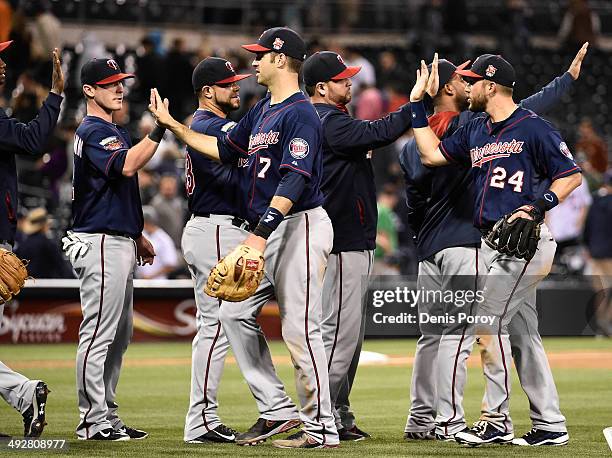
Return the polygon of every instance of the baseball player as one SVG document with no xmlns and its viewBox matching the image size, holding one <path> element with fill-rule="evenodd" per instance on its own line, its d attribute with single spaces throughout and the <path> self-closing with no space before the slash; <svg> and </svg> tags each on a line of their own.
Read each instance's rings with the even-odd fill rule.
<svg viewBox="0 0 612 458">
<path fill-rule="evenodd" d="M 427 289 L 473 289 L 474 279 L 478 272 L 484 272 L 478 252 L 481 234 L 472 224 L 473 202 L 473 188 L 469 168 L 455 164 L 437 168 L 427 168 L 422 165 L 416 147 L 416 142 L 412 138 L 404 147 L 400 155 L 400 162 L 406 178 L 409 220 L 417 236 L 417 250 L 420 262 L 419 287 Z M 467 429 L 463 412 L 462 401 L 466 372 L 465 364 L 470 353 L 474 340 L 466 325 L 457 324 L 438 328 L 431 332 L 424 331 L 417 344 L 411 382 L 411 406 L 404 437 L 409 440 L 426 440 L 435 438 L 439 440 L 453 440 L 456 433 Z M 468 104 L 464 81 L 450 61 L 440 60 L 438 69 L 440 89 L 433 99 L 434 116 L 429 117 L 429 124 L 440 139 L 450 135 L 462 125 L 481 114 L 465 110 Z M 540 92 L 522 101 L 520 106 L 542 113 L 559 100 L 561 96 L 579 76 L 581 64 L 587 49 L 586 43 L 578 53 L 566 73 L 554 80 Z M 545 379 L 539 372 L 546 369 L 531 358 L 532 353 L 527 352 L 515 363 L 521 374 L 527 367 L 531 377 L 521 377 L 522 384 L 533 406 L 541 405 L 546 396 L 557 394 L 550 391 L 541 392 L 538 385 L 534 386 L 528 381 Z M 440 310 L 428 310 L 425 303 L 419 303 L 419 313 L 441 314 L 466 311 L 459 308 L 438 306 Z M 524 313 L 520 309 L 510 324 L 510 341 L 513 349 L 520 347 L 515 343 L 522 337 L 512 332 Z M 534 427 L 545 425 L 547 412 L 531 411 Z M 431 361 L 436 361 L 436 371 L 431 371 Z M 434 417 L 437 427 L 434 432 Z"/>
<path fill-rule="evenodd" d="M 0 205 L 0 248 L 11 251 L 14 244 L 17 221 L 17 176 L 15 155 L 41 155 L 45 144 L 55 128 L 59 116 L 64 86 L 64 79 L 59 56 L 59 50 L 55 49 L 52 54 L 53 68 L 51 89 L 36 118 L 27 124 L 20 123 L 17 119 L 8 117 L 5 111 L 0 107 L 0 188 L 0 192 L 4 205 Z M 44 382 L 39 380 L 30 380 L 0 362 L 0 395 L 8 403 L 22 414 L 24 425 L 24 437 L 38 437 L 42 434 L 45 424 L 47 395 L 49 390 Z M 4 85 L 6 78 L 6 64 L 0 58 L 0 85 Z M 0 53 L 8 48 L 13 41 L 0 42 Z M 5 303 L 0 303 L 0 325 L 2 320 Z"/>
<path fill-rule="evenodd" d="M 528 318 L 520 332 L 524 341 L 519 351 L 533 353 L 532 360 L 546 368 L 540 373 L 548 377 L 539 381 L 541 392 L 555 390 L 555 394 L 544 397 L 540 412 L 546 412 L 550 422 L 545 429 L 535 428 L 516 442 L 525 443 L 545 437 L 548 444 L 562 445 L 568 441 L 564 418 L 559 409 L 558 398 L 541 339 L 537 330 L 537 313 L 528 311 L 528 304 L 535 305 L 536 286 L 550 272 L 556 244 L 545 225 L 541 225 L 541 238 L 538 233 L 545 212 L 567 197 L 581 182 L 580 170 L 558 132 L 548 123 L 530 111 L 516 105 L 512 99 L 512 90 L 516 79 L 513 67 L 500 56 L 486 54 L 479 57 L 469 70 L 457 69 L 456 73 L 468 78 L 467 91 L 470 111 L 486 111 L 486 116 L 477 117 L 440 142 L 428 124 L 422 99 L 428 84 L 437 89 L 437 54 L 434 59 L 431 75 L 423 61 L 411 96 L 415 139 L 423 163 L 428 166 L 440 166 L 452 163 L 471 165 L 474 184 L 474 224 L 486 237 L 479 253 L 485 268 L 484 285 L 484 301 L 478 306 L 477 317 L 493 319 L 491 325 L 480 319 L 474 330 L 481 350 L 486 387 L 480 421 L 470 430 L 456 433 L 455 440 L 473 446 L 489 443 L 509 443 L 515 438 L 509 412 L 509 399 L 511 355 L 507 326 L 520 309 Z M 496 250 L 492 248 L 491 232 L 495 233 L 500 226 L 524 232 L 513 232 L 509 241 L 497 240 Z"/>
<path fill-rule="evenodd" d="M 256 104 L 223 139 L 196 133 L 172 119 L 162 105 L 159 95 L 150 108 L 159 123 L 171 129 L 177 137 L 194 149 L 224 163 L 235 163 L 240 158 L 246 161 L 246 179 L 242 189 L 246 196 L 248 221 L 257 225 L 241 246 L 251 247 L 265 254 L 265 275 L 256 294 L 245 302 L 222 305 L 220 318 L 242 372 L 258 403 L 261 415 L 257 422 L 245 433 L 237 437 L 237 442 L 244 444 L 261 442 L 272 435 L 297 425 L 294 405 L 286 395 L 272 365 L 269 350 L 256 319 L 261 307 L 275 295 L 279 303 L 283 338 L 290 352 L 296 372 L 296 385 L 302 407 L 299 414 L 304 430 L 284 440 L 275 440 L 272 445 L 283 448 L 318 448 L 338 446 L 339 440 L 330 404 L 328 374 L 321 329 L 323 275 L 332 245 L 333 234 L 330 220 L 322 206 L 324 197 L 320 189 L 322 162 L 321 147 L 322 137 L 320 121 L 314 108 L 299 89 L 298 76 L 305 54 L 305 43 L 292 29 L 277 27 L 265 31 L 255 44 L 242 46 L 256 55 L 253 62 L 258 82 L 269 88 L 269 95 Z M 276 411 L 261 411 L 266 405 L 279 405 Z M 277 399 L 269 400 L 270 394 Z"/>
<path fill-rule="evenodd" d="M 219 320 L 220 301 L 205 294 L 204 287 L 211 269 L 248 235 L 238 178 L 240 169 L 231 164 L 219 164 L 188 147 L 185 166 L 186 186 L 189 208 L 192 215 L 185 228 L 182 239 L 182 250 L 193 279 L 197 312 L 196 316 L 197 332 L 192 345 L 192 370 L 190 404 L 186 419 L 184 439 L 188 443 L 221 442 L 234 442 L 236 432 L 221 423 L 217 413 L 217 391 L 229 345 L 227 338 Z M 237 82 L 252 75 L 237 75 L 229 61 L 216 57 L 210 57 L 201 61 L 194 70 L 192 77 L 193 88 L 199 104 L 190 126 L 193 131 L 221 138 L 237 124 L 227 119 L 227 115 L 240 107 L 239 87 Z"/>
<path fill-rule="evenodd" d="M 142 235 L 143 218 L 138 186 L 137 171 L 146 165 L 155 152 L 165 130 L 159 126 L 137 144 L 133 146 L 126 130 L 112 122 L 113 113 L 121 109 L 124 93 L 122 81 L 134 75 L 122 72 L 114 59 L 91 59 L 81 69 L 82 90 L 86 99 L 87 114 L 77 129 L 74 142 L 72 229 L 64 239 L 64 249 L 81 281 L 80 291 L 83 320 L 80 327 L 76 362 L 78 399 L 80 418 L 76 433 L 79 440 L 121 441 L 147 438 L 147 432 L 127 427 L 120 419 L 115 398 L 123 357 L 132 335 L 133 301 L 133 274 L 136 262 L 152 264 L 155 253 L 153 247 Z"/>
<path fill-rule="evenodd" d="M 348 399 L 359 360 L 365 325 L 365 290 L 368 282 L 361 282 L 371 274 L 376 239 L 377 215 L 376 195 L 370 150 L 390 144 L 399 138 L 411 125 L 411 112 L 408 104 L 384 118 L 373 121 L 363 121 L 352 118 L 345 107 L 351 100 L 351 78 L 360 71 L 360 67 L 347 67 L 339 54 L 328 51 L 314 53 L 305 61 L 303 72 L 306 89 L 320 117 L 323 130 L 323 179 L 321 188 L 325 196 L 324 207 L 331 219 L 334 231 L 334 241 L 324 280 L 323 293 L 324 300 L 323 335 L 328 362 L 331 401 L 334 408 L 340 440 L 361 440 L 370 436 L 356 427 Z"/>
</svg>

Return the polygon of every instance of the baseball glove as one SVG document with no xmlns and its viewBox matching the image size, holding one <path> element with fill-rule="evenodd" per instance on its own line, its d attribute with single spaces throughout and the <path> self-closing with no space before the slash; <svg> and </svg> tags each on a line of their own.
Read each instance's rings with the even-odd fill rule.
<svg viewBox="0 0 612 458">
<path fill-rule="evenodd" d="M 505 254 L 529 261 L 533 258 L 537 250 L 538 243 L 540 238 L 540 231 L 543 220 L 543 215 L 531 206 L 524 206 L 504 216 L 496 222 L 493 228 L 485 238 L 487 245 L 501 253 Z M 519 211 L 524 211 L 532 216 L 532 220 L 520 217 L 509 223 L 509 217 Z"/>
<path fill-rule="evenodd" d="M 8 302 L 13 296 L 18 294 L 23 286 L 28 275 L 26 264 L 13 253 L 4 249 L 0 248 L 0 303 Z"/>
<path fill-rule="evenodd" d="M 240 245 L 218 262 L 209 275 L 205 289 L 206 294 L 226 301 L 235 302 L 243 301 L 253 295 L 257 289 L 262 279 L 264 272 L 264 260 L 263 253 L 256 249 L 245 245 Z"/>
</svg>

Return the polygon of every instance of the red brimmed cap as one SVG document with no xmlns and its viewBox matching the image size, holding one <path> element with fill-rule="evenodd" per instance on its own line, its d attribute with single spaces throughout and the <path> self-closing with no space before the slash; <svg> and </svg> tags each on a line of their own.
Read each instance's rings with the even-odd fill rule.
<svg viewBox="0 0 612 458">
<path fill-rule="evenodd" d="M 11 39 L 10 41 L 2 42 L 0 44 L 0 52 L 4 51 L 4 50 L 10 46 L 13 41 Z"/>
<path fill-rule="evenodd" d="M 472 66 L 469 70 L 457 70 L 456 73 L 468 78 L 476 80 L 486 79 L 497 83 L 507 87 L 514 87 L 516 79 L 515 71 L 512 65 L 502 57 L 498 55 L 485 54 L 478 57 L 474 62 Z"/>
<path fill-rule="evenodd" d="M 197 92 L 205 86 L 208 86 L 233 83 L 252 76 L 251 74 L 236 74 L 230 62 L 222 58 L 216 57 L 208 57 L 200 62 L 193 71 L 192 80 L 193 89 Z"/>
<path fill-rule="evenodd" d="M 114 59 L 100 59 L 94 58 L 84 65 L 81 70 L 81 81 L 82 85 L 100 85 L 109 84 L 129 78 L 135 77 L 135 75 L 130 73 L 123 73 Z"/>
<path fill-rule="evenodd" d="M 327 51 L 321 51 L 312 55 L 304 62 L 303 69 L 304 82 L 308 86 L 313 86 L 320 82 L 326 82 L 331 80 L 335 81 L 353 77 L 361 70 L 361 67 L 355 66 L 346 66 L 341 56 L 335 52 Z"/>
<path fill-rule="evenodd" d="M 303 62 L 306 57 L 306 46 L 304 40 L 296 32 L 289 28 L 285 27 L 276 27 L 264 31 L 256 43 L 252 44 L 242 45 L 242 48 L 254 53 L 265 52 L 273 52 L 282 53 L 299 60 Z"/>
</svg>

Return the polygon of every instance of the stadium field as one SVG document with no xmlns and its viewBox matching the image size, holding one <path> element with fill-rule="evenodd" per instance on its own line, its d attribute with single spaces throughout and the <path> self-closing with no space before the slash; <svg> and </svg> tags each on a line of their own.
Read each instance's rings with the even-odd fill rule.
<svg viewBox="0 0 612 458">
<path fill-rule="evenodd" d="M 78 420 L 74 370 L 75 345 L 0 345 L 0 360 L 27 376 L 45 380 L 52 391 L 48 400 L 48 424 L 43 437 L 69 440 L 69 450 L 63 454 L 74 456 L 167 456 L 173 454 L 185 456 L 276 456 L 307 453 L 323 453 L 336 456 L 504 456 L 610 456 L 610 450 L 602 433 L 603 427 L 612 426 L 612 341 L 608 339 L 578 338 L 546 338 L 545 342 L 561 399 L 561 407 L 568 420 L 570 443 L 567 447 L 545 447 L 528 449 L 511 446 L 491 446 L 472 449 L 452 443 L 424 442 L 407 442 L 402 439 L 408 406 L 411 363 L 416 341 L 412 339 L 398 340 L 367 340 L 364 346 L 370 361 L 360 367 L 352 396 L 352 403 L 360 427 L 372 435 L 369 440 L 353 443 L 343 443 L 338 450 L 290 451 L 272 448 L 270 441 L 255 447 L 239 447 L 235 445 L 190 445 L 183 442 L 183 426 L 189 397 L 191 347 L 188 343 L 134 344 L 128 349 L 118 389 L 118 401 L 122 418 L 128 425 L 149 431 L 150 437 L 143 441 L 97 443 L 77 441 L 73 431 Z M 228 425 L 239 430 L 246 430 L 258 417 L 255 404 L 234 360 L 230 357 L 223 376 L 219 395 L 221 419 Z M 483 390 L 483 381 L 477 358 L 471 358 L 464 404 L 469 423 L 477 419 Z M 530 428 L 527 400 L 514 374 L 511 408 L 516 434 L 522 434 Z M 280 341 L 271 344 L 278 371 L 292 397 L 296 401 L 292 369 L 287 351 Z M 5 403 L 0 403 L 0 431 L 17 436 L 22 434 L 21 416 Z M 43 456 L 41 452 L 19 452 L 17 456 Z M 5 448 L 0 454 L 7 456 Z"/>
</svg>

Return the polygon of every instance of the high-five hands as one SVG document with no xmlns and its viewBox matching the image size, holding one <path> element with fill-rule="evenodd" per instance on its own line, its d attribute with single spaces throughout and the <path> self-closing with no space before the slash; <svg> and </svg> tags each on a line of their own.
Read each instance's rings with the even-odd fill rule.
<svg viewBox="0 0 612 458">
<path fill-rule="evenodd" d="M 169 102 L 167 98 L 162 101 L 162 100 L 156 88 L 152 88 L 150 95 L 150 103 L 148 107 L 149 110 L 155 119 L 158 126 L 169 128 L 171 124 L 176 122 L 169 112 Z"/>
<path fill-rule="evenodd" d="M 416 72 L 416 82 L 410 94 L 410 102 L 417 102 L 422 101 L 426 93 L 433 97 L 437 94 L 439 85 L 438 66 L 438 54 L 435 52 L 432 64 L 432 69 L 430 73 L 424 60 L 421 60 L 420 68 Z"/>
</svg>

